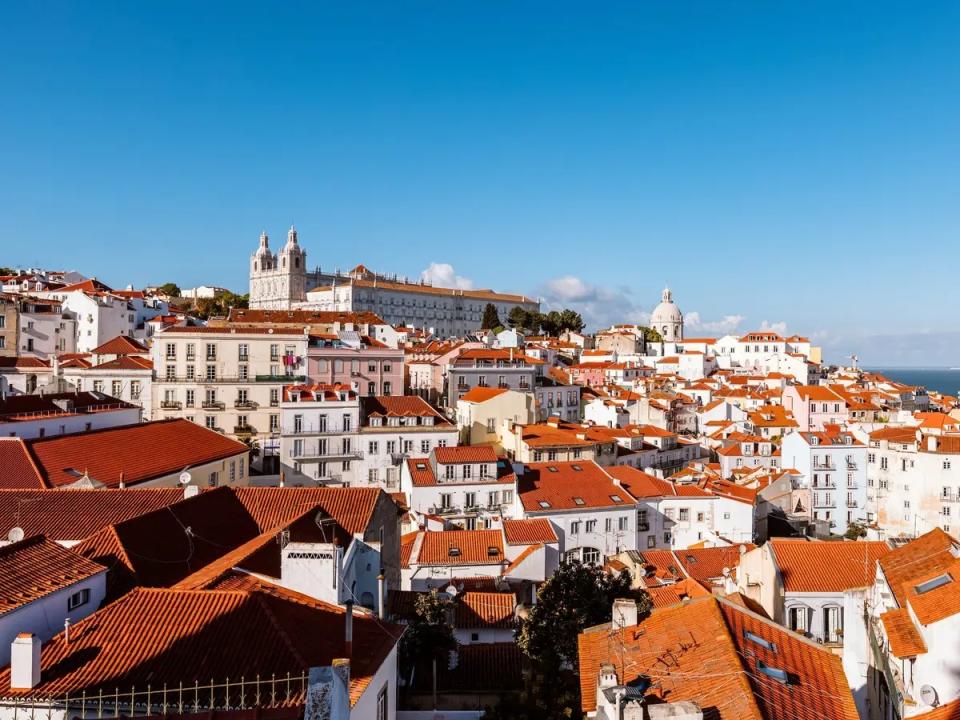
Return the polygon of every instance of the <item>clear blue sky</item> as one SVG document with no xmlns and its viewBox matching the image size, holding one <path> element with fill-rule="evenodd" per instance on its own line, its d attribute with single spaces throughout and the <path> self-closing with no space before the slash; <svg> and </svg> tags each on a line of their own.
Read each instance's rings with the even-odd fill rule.
<svg viewBox="0 0 960 720">
<path fill-rule="evenodd" d="M 265 227 L 277 245 L 293 220 L 313 264 L 370 267 L 416 276 L 432 263 L 448 263 L 473 286 L 522 291 L 581 308 L 593 323 L 644 318 L 668 282 L 699 335 L 768 324 L 815 336 L 836 356 L 858 349 L 869 362 L 960 365 L 957 280 L 960 263 L 960 8 L 958 2 L 713 2 L 543 3 L 302 3 L 184 2 L 4 3 L 0 13 L 4 49 L 0 75 L 0 264 L 72 267 L 118 286 L 175 281 L 185 286 L 208 282 L 246 290 L 248 258 Z"/>
</svg>

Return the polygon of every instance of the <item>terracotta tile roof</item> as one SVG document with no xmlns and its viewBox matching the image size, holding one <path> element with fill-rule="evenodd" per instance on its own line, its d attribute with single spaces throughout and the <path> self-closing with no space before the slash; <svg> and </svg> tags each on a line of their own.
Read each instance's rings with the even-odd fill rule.
<svg viewBox="0 0 960 720">
<path fill-rule="evenodd" d="M 434 456 L 437 462 L 441 464 L 493 463 L 497 463 L 497 456 L 493 449 L 489 446 L 454 446 L 452 447 L 439 447 L 434 449 Z"/>
<path fill-rule="evenodd" d="M 911 720 L 960 720 L 960 698 L 932 710 L 912 716 Z"/>
<path fill-rule="evenodd" d="M 235 335 L 273 335 L 279 337 L 291 337 L 305 339 L 304 330 L 291 327 L 275 327 L 252 325 L 231 325 L 181 326 L 172 326 L 165 329 L 154 338 L 170 337 L 182 334 L 191 335 L 197 334 L 230 336 Z"/>
<path fill-rule="evenodd" d="M 412 485 L 419 487 L 435 486 L 441 484 L 435 476 L 429 458 L 408 458 L 406 462 L 410 474 Z M 483 477 L 474 477 L 468 484 L 507 483 L 511 484 L 516 481 L 516 477 L 512 470 L 512 466 L 506 462 L 497 462 L 495 466 L 496 473 Z M 472 451 L 480 446 L 466 448 Z M 463 462 L 481 462 L 476 460 Z M 489 463 L 490 459 L 482 461 Z"/>
<path fill-rule="evenodd" d="M 952 550 L 960 549 L 960 544 L 940 528 L 935 529 L 885 554 L 879 561 L 880 567 L 900 607 L 906 607 L 910 584 L 918 578 L 939 574 L 952 565 L 955 559 Z"/>
<path fill-rule="evenodd" d="M 593 461 L 572 461 L 574 462 L 534 463 L 526 465 L 524 474 L 518 479 L 518 490 L 524 509 L 528 512 L 545 512 L 575 509 L 631 507 L 636 501 L 626 489 L 615 483 L 613 479 Z"/>
<path fill-rule="evenodd" d="M 400 564 L 402 568 L 409 568 L 412 551 L 416 540 L 419 535 L 417 531 L 403 534 L 400 538 Z"/>
<path fill-rule="evenodd" d="M 643 580 L 647 588 L 676 582 L 684 578 L 682 567 L 674 555 L 670 550 L 650 549 L 636 552 L 643 571 Z"/>
<path fill-rule="evenodd" d="M 246 445 L 184 419 L 172 419 L 27 441 L 28 446 L 46 482 L 54 488 L 75 483 L 86 470 L 93 480 L 108 486 L 118 486 L 122 478 L 129 485 L 180 472 L 186 468 L 246 454 L 249 450 Z"/>
<path fill-rule="evenodd" d="M 741 664 L 746 673 L 764 720 L 858 720 L 858 715 L 840 658 L 825 648 L 739 606 L 720 600 L 719 606 Z M 785 684 L 763 673 L 762 665 L 786 671 L 789 681 Z M 769 649 L 752 640 L 750 636 L 760 638 L 775 645 L 775 649 Z"/>
<path fill-rule="evenodd" d="M 95 355 L 121 355 L 142 354 L 150 352 L 147 347 L 136 340 L 127 336 L 119 335 L 111 339 L 91 351 Z"/>
<path fill-rule="evenodd" d="M 514 611 L 517 605 L 516 596 L 512 593 L 466 591 L 456 597 L 455 626 L 460 629 L 488 629 L 493 628 L 506 629 L 513 628 L 516 623 Z"/>
<path fill-rule="evenodd" d="M 435 418 L 433 427 L 451 426 L 450 422 L 425 400 L 418 396 L 377 396 L 361 398 L 361 406 L 365 417 L 373 416 L 392 417 L 431 417 Z"/>
<path fill-rule="evenodd" d="M 782 577 L 785 592 L 826 592 L 841 593 L 849 589 L 870 586 L 874 580 L 877 560 L 889 552 L 889 546 L 884 542 L 866 541 L 846 542 L 808 541 L 780 538 L 769 541 Z"/>
<path fill-rule="evenodd" d="M 136 489 L 72 490 L 68 492 L 57 490 L 38 490 L 32 491 L 0 490 L 0 528 L 10 529 L 19 523 L 27 535 L 43 534 L 56 541 L 81 541 L 103 528 L 183 500 L 183 490 L 178 488 Z"/>
<path fill-rule="evenodd" d="M 507 392 L 507 388 L 500 388 L 475 386 L 466 393 L 460 397 L 460 401 L 472 402 L 477 403 L 481 403 Z"/>
<path fill-rule="evenodd" d="M 524 303 L 536 303 L 536 300 L 520 295 L 498 293 L 491 290 L 471 290 L 444 288 L 414 283 L 406 283 L 379 279 L 375 280 L 352 279 L 348 282 L 355 287 L 374 288 L 381 290 L 394 290 L 409 293 L 451 296 L 457 296 L 505 302 Z M 328 290 L 331 286 L 319 286 L 310 290 L 309 292 Z"/>
<path fill-rule="evenodd" d="M 685 600 L 701 597 L 708 597 L 711 593 L 696 581 L 689 578 L 685 578 L 676 583 L 646 588 L 646 592 L 650 595 L 654 608 L 670 607 L 679 604 Z"/>
<path fill-rule="evenodd" d="M 437 688 L 439 693 L 448 693 L 456 695 L 497 694 L 521 690 L 523 686 L 524 655 L 516 644 L 512 643 L 476 643 L 460 646 L 457 651 L 457 666 L 451 669 L 449 663 L 437 663 Z M 415 672 L 414 677 L 414 692 L 419 693 L 432 693 L 432 676 L 427 665 L 424 672 Z"/>
<path fill-rule="evenodd" d="M 668 481 L 648 474 L 628 465 L 606 467 L 606 472 L 620 481 L 624 488 L 635 498 L 647 498 L 674 495 L 673 484 Z"/>
<path fill-rule="evenodd" d="M 231 309 L 227 323 L 236 323 L 286 325 L 331 325 L 335 323 L 370 324 L 386 324 L 380 317 L 371 312 L 295 310 L 269 310 L 241 308 Z"/>
<path fill-rule="evenodd" d="M 723 571 L 726 567 L 732 571 L 739 566 L 741 554 L 740 550 L 742 546 L 747 552 L 756 548 L 751 542 L 726 547 L 701 548 L 697 549 L 675 550 L 674 553 L 688 575 L 708 588 L 712 585 L 711 580 L 723 577 Z"/>
<path fill-rule="evenodd" d="M 419 556 L 410 560 L 420 565 L 501 565 L 506 563 L 501 530 L 457 530 L 455 531 L 424 531 Z"/>
<path fill-rule="evenodd" d="M 703 709 L 705 720 L 759 720 L 763 717 L 754 698 L 754 691 L 742 670 L 737 653 L 717 604 L 713 598 L 700 598 L 685 604 L 655 610 L 637 626 L 613 631 L 608 623 L 587 630 L 578 637 L 582 710 L 591 712 L 596 709 L 597 680 L 601 663 L 615 663 L 621 684 L 626 684 L 645 677 L 653 682 L 646 695 L 655 702 L 694 701 Z"/>
<path fill-rule="evenodd" d="M 960 613 L 960 558 L 946 567 L 915 578 L 912 582 L 904 584 L 908 602 L 919 622 L 924 625 L 928 625 Z M 939 578 L 944 582 L 936 588 L 920 592 L 920 584 Z"/>
<path fill-rule="evenodd" d="M 914 624 L 908 609 L 901 608 L 884 612 L 880 617 L 888 639 L 891 653 L 896 657 L 902 659 L 927 653 L 927 648 L 919 631 Z"/>
<path fill-rule="evenodd" d="M 363 533 L 370 527 L 378 502 L 393 502 L 381 489 L 373 487 L 329 488 L 298 488 L 240 487 L 232 490 L 251 516 L 261 532 L 265 532 L 300 514 L 305 507 L 319 506 L 336 521 L 338 525 L 351 534 Z"/>
<path fill-rule="evenodd" d="M 16 357 L 0 357 L 0 368 L 46 369 L 50 369 L 50 362 L 39 358 L 31 356 L 18 356 Z"/>
<path fill-rule="evenodd" d="M 797 385 L 795 386 L 790 386 L 798 395 L 802 400 L 809 401 L 821 401 L 834 402 L 843 401 L 843 398 L 827 386 L 813 385 Z"/>
<path fill-rule="evenodd" d="M 917 442 L 917 431 L 916 427 L 898 426 L 878 429 L 870 433 L 869 437 L 871 441 L 876 441 L 885 440 L 900 443 L 906 443 L 913 444 Z"/>
<path fill-rule="evenodd" d="M 558 538 L 551 524 L 547 519 L 535 519 L 503 520 L 503 528 L 507 543 L 513 545 L 548 543 L 558 543 Z"/>
<path fill-rule="evenodd" d="M 152 360 L 143 357 L 131 356 L 122 356 L 94 366 L 88 369 L 95 371 L 100 370 L 149 370 L 153 368 Z"/>
<path fill-rule="evenodd" d="M 113 692 L 119 684 L 143 691 L 150 687 L 187 685 L 200 677 L 222 683 L 228 678 L 299 675 L 313 666 L 329 666 L 334 658 L 344 657 L 344 611 L 337 607 L 279 587 L 264 584 L 254 591 L 233 591 L 138 589 L 72 626 L 68 644 L 61 633 L 43 647 L 41 682 L 33 690 L 10 690 L 9 694 L 45 697 L 98 689 Z M 356 702 L 399 638 L 400 628 L 355 612 L 353 623 L 354 641 L 350 685 L 351 703 Z M 0 683 L 9 688 L 9 667 L 0 673 Z M 292 701 L 303 703 L 303 693 L 298 691 Z"/>
<path fill-rule="evenodd" d="M 170 587 L 260 534 L 258 527 L 243 505 L 229 488 L 221 487 L 146 514 L 104 528 L 74 547 L 75 552 L 111 568 L 109 595 L 115 597 L 134 586 L 149 587 Z"/>
<path fill-rule="evenodd" d="M 37 535 L 0 548 L 0 615 L 13 611 L 40 598 L 100 573 L 106 572 L 106 567 L 91 561 L 43 536 Z"/>
<path fill-rule="evenodd" d="M 73 284 L 57 288 L 57 292 L 69 292 L 78 291 L 99 293 L 100 292 L 113 292 L 113 289 L 104 283 L 93 278 Z"/>
<path fill-rule="evenodd" d="M 527 545 L 521 553 L 514 558 L 504 570 L 503 575 L 508 576 L 514 574 L 528 558 L 533 556 L 545 547 L 542 543 Z"/>
<path fill-rule="evenodd" d="M 0 488 L 9 489 L 41 489 L 46 487 L 42 477 L 27 449 L 23 440 L 19 438 L 0 438 Z"/>
</svg>

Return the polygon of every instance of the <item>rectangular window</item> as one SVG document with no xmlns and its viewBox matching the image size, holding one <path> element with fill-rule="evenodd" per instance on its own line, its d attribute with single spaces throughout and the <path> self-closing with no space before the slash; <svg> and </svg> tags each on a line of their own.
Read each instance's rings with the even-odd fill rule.
<svg viewBox="0 0 960 720">
<path fill-rule="evenodd" d="M 90 599 L 90 589 L 84 588 L 70 595 L 68 599 L 68 611 L 72 610 L 88 603 Z"/>
<path fill-rule="evenodd" d="M 206 360 L 216 360 L 217 355 L 216 350 L 216 345 L 212 343 L 206 343 Z"/>
<path fill-rule="evenodd" d="M 196 358 L 195 343 L 187 343 L 186 348 L 186 356 L 187 360 L 192 360 Z"/>
<path fill-rule="evenodd" d="M 238 344 L 238 360 L 242 362 L 246 362 L 249 357 L 249 345 L 245 343 Z"/>
<path fill-rule="evenodd" d="M 629 529 L 628 522 L 629 519 L 626 517 L 620 517 L 618 520 L 618 531 L 626 531 Z"/>
<path fill-rule="evenodd" d="M 588 533 L 592 533 L 596 531 L 596 520 L 587 520 L 585 523 L 585 531 Z"/>
<path fill-rule="evenodd" d="M 580 531 L 581 521 L 570 521 L 570 535 L 578 535 Z"/>
</svg>

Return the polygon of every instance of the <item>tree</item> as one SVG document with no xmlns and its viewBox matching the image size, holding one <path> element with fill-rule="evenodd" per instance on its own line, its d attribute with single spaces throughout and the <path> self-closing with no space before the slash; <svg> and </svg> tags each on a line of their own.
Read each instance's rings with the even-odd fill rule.
<svg viewBox="0 0 960 720">
<path fill-rule="evenodd" d="M 642 330 L 644 334 L 645 340 L 648 342 L 662 342 L 663 339 L 660 333 L 655 329 L 651 327 L 641 326 L 637 326 Z"/>
<path fill-rule="evenodd" d="M 8 267 L 0 267 L 0 276 L 4 276 L 17 275 L 16 271 L 12 268 Z"/>
<path fill-rule="evenodd" d="M 584 329 L 585 324 L 580 314 L 572 309 L 564 309 L 560 314 L 560 319 L 561 329 L 576 332 L 580 332 Z"/>
<path fill-rule="evenodd" d="M 587 627 L 611 621 L 613 600 L 619 598 L 631 598 L 637 600 L 639 617 L 645 616 L 653 605 L 649 596 L 644 590 L 632 590 L 630 573 L 625 570 L 617 575 L 606 574 L 600 567 L 574 562 L 563 564 L 539 590 L 536 603 L 521 624 L 517 640 L 521 650 L 547 673 L 558 673 L 565 667 L 577 667 L 577 637 Z"/>
<path fill-rule="evenodd" d="M 539 314 L 540 324 L 544 333 L 551 336 L 558 336 L 562 329 L 562 318 L 561 313 L 555 311 L 551 311 L 546 314 Z"/>
<path fill-rule="evenodd" d="M 166 295 L 169 297 L 181 297 L 181 289 L 176 283 L 168 282 L 158 288 L 159 293 Z"/>
<path fill-rule="evenodd" d="M 448 618 L 448 611 L 451 605 L 449 601 L 442 600 L 435 590 L 428 593 L 422 593 L 415 599 L 415 613 L 401 639 L 399 652 L 401 672 L 406 671 L 408 679 L 416 664 L 430 661 L 447 662 L 449 651 L 456 649 L 458 645 Z"/>
<path fill-rule="evenodd" d="M 850 522 L 844 535 L 844 537 L 850 540 L 855 540 L 866 537 L 867 533 L 866 526 L 860 523 L 854 522 Z"/>
<path fill-rule="evenodd" d="M 510 327 L 518 330 L 523 329 L 527 325 L 529 313 L 523 308 L 519 306 L 516 306 L 510 310 L 507 318 L 507 322 Z"/>
<path fill-rule="evenodd" d="M 481 325 L 481 329 L 492 329 L 501 325 L 498 313 L 495 305 L 491 303 L 487 303 L 484 309 Z"/>
</svg>

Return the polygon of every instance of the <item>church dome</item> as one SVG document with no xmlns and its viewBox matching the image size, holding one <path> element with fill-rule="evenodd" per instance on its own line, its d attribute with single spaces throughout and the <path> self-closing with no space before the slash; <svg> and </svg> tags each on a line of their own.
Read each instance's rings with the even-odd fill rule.
<svg viewBox="0 0 960 720">
<path fill-rule="evenodd" d="M 672 300 L 672 294 L 669 288 L 665 288 L 662 294 L 662 302 L 656 306 L 651 315 L 650 322 L 652 326 L 657 327 L 667 324 L 674 324 L 682 322 L 682 314 L 679 308 Z"/>
</svg>

